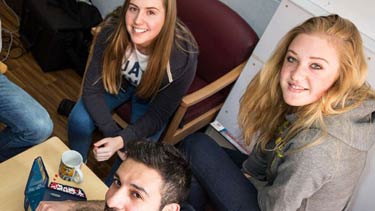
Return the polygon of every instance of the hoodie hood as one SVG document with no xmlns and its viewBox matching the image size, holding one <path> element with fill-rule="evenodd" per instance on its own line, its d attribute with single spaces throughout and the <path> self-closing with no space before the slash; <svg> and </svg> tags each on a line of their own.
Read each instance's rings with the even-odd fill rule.
<svg viewBox="0 0 375 211">
<path fill-rule="evenodd" d="M 357 149 L 361 151 L 368 151 L 375 141 L 375 122 L 372 116 L 375 111 L 375 100 L 366 100 L 358 107 L 342 114 L 330 116 L 325 118 L 326 126 L 330 135 L 335 137 L 340 140 L 352 147 Z"/>
</svg>

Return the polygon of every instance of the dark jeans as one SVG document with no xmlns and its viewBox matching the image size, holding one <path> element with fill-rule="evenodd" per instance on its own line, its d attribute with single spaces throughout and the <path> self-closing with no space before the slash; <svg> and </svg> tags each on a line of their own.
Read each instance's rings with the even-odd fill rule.
<svg viewBox="0 0 375 211">
<path fill-rule="evenodd" d="M 188 203 L 184 202 L 180 204 L 180 211 L 197 211 Z"/>
<path fill-rule="evenodd" d="M 246 211 L 259 210 L 257 199 L 257 191 L 250 181 L 241 173 L 241 164 L 248 156 L 233 150 L 225 150 L 207 135 L 202 133 L 196 133 L 184 139 L 179 146 L 180 149 L 189 161 L 193 172 L 193 176 L 191 190 L 188 201 L 197 211 L 203 211 L 208 199 L 215 208 L 215 210 L 226 211 Z"/>
</svg>

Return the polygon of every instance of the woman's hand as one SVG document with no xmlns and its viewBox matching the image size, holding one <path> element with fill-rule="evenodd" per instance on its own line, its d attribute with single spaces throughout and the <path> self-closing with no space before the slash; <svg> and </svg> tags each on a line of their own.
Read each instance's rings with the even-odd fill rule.
<svg viewBox="0 0 375 211">
<path fill-rule="evenodd" d="M 105 161 L 109 159 L 115 153 L 122 148 L 123 148 L 124 143 L 122 137 L 120 136 L 116 136 L 118 137 L 113 137 L 105 138 L 95 143 L 94 144 L 94 148 L 93 150 L 95 159 L 98 161 Z"/>
</svg>

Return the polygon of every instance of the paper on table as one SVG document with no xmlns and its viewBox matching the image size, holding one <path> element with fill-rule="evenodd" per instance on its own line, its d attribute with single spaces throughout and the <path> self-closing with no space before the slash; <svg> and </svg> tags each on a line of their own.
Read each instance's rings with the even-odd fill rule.
<svg viewBox="0 0 375 211">
<path fill-rule="evenodd" d="M 252 150 L 253 145 L 246 145 L 243 141 L 239 140 L 234 136 L 218 121 L 215 121 L 210 123 L 210 125 L 224 137 L 228 141 L 240 151 L 245 154 L 250 154 L 250 153 Z"/>
</svg>

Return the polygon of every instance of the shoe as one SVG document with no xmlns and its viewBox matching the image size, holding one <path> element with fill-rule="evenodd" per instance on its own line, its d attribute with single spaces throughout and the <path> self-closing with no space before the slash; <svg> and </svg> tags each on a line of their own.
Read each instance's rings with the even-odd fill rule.
<svg viewBox="0 0 375 211">
<path fill-rule="evenodd" d="M 60 103 L 58 107 L 57 112 L 62 115 L 68 117 L 76 102 L 72 101 L 68 99 L 63 99 Z"/>
</svg>

